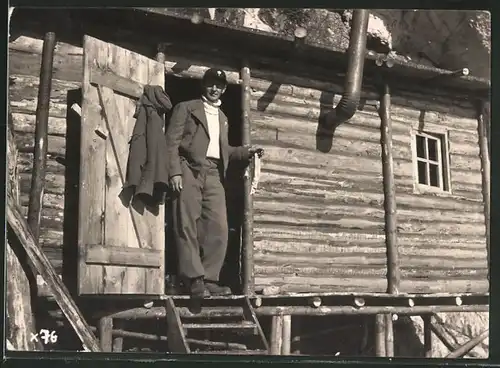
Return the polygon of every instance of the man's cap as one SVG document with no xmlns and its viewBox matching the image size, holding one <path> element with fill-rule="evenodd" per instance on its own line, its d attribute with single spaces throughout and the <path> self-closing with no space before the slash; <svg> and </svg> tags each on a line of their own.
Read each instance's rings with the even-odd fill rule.
<svg viewBox="0 0 500 368">
<path fill-rule="evenodd" d="M 203 77 L 203 81 L 208 81 L 206 80 L 222 82 L 223 84 L 227 85 L 227 78 L 225 73 L 223 70 L 215 68 L 210 68 L 204 73 Z"/>
</svg>

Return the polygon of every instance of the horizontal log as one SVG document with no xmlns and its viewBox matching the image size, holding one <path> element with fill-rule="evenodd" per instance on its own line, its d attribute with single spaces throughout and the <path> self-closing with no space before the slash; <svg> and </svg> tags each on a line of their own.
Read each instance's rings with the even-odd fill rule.
<svg viewBox="0 0 500 368">
<path fill-rule="evenodd" d="M 39 76 L 23 75 L 9 75 L 9 101 L 20 101 L 24 99 L 30 99 L 35 100 L 38 98 Z M 77 90 L 81 88 L 81 83 L 55 79 L 52 79 L 51 92 L 50 96 L 53 103 L 65 103 L 67 99 L 69 91 Z"/>
<path fill-rule="evenodd" d="M 406 122 L 410 123 L 422 121 L 425 123 L 437 124 L 441 125 L 445 123 L 447 127 L 473 131 L 477 128 L 477 123 L 474 110 L 464 110 L 465 117 L 462 117 L 429 110 L 422 105 L 419 101 L 405 102 L 405 105 L 398 105 L 395 100 L 391 105 L 391 118 L 399 122 Z M 267 111 L 267 106 L 274 105 L 281 105 L 290 108 L 298 108 L 301 112 L 300 108 L 307 107 L 309 111 L 313 111 L 318 115 L 320 109 L 331 109 L 340 102 L 341 95 L 329 96 L 323 99 L 303 98 L 298 98 L 291 96 L 277 93 L 270 94 L 266 92 L 256 91 L 252 91 L 252 108 L 258 111 Z M 374 109 L 364 109 L 363 113 L 374 116 L 374 118 L 378 117 L 378 112 Z M 408 103 L 415 106 L 408 107 Z M 439 109 L 438 104 L 433 107 Z"/>
<path fill-rule="evenodd" d="M 402 315 L 419 315 L 429 313 L 473 312 L 488 312 L 488 306 L 426 306 L 404 307 L 364 307 L 360 308 L 354 307 L 332 307 L 320 306 L 320 308 L 292 306 L 290 307 L 261 307 L 255 310 L 257 314 L 269 316 L 276 315 L 289 315 L 314 316 L 337 315 L 365 315 L 388 314 L 390 313 Z"/>
<path fill-rule="evenodd" d="M 282 272 L 283 275 L 297 273 L 301 275 L 309 274 L 324 275 L 344 275 L 383 276 L 386 268 L 386 256 L 383 252 L 371 253 L 363 252 L 349 253 L 315 252 L 314 254 L 285 252 L 267 250 L 263 252 L 256 251 L 254 257 L 255 265 L 262 269 L 261 273 L 277 273 Z M 464 258 L 452 257 L 453 252 L 443 252 L 442 256 L 426 256 L 421 254 L 413 255 L 401 255 L 400 267 L 411 269 L 417 268 L 431 272 L 433 270 L 441 272 L 444 277 L 447 271 L 470 273 L 471 269 L 486 270 L 487 266 L 486 251 L 480 258 Z"/>
<path fill-rule="evenodd" d="M 45 183 L 44 194 L 54 194 L 63 195 L 65 192 L 65 176 L 58 174 L 53 174 L 49 172 L 45 176 Z M 31 186 L 31 173 L 19 173 L 19 186 L 22 193 L 29 194 Z"/>
<path fill-rule="evenodd" d="M 304 242 L 315 244 L 336 244 L 348 246 L 353 245 L 375 246 L 385 242 L 385 234 L 342 232 L 333 230 L 330 232 L 313 232 L 299 228 L 286 227 L 282 226 L 268 227 L 256 226 L 254 229 L 254 239 L 257 241 L 268 240 L 276 240 Z M 486 241 L 484 237 L 468 237 L 449 235 L 445 235 L 437 237 L 423 237 L 419 235 L 403 234 L 398 235 L 398 245 L 402 247 L 433 247 L 438 250 L 441 247 L 455 247 L 459 249 L 485 249 L 486 245 Z"/>
<path fill-rule="evenodd" d="M 14 113 L 36 114 L 37 100 L 29 99 L 22 99 L 24 100 L 9 101 L 9 110 Z M 52 117 L 66 118 L 67 114 L 67 102 L 62 103 L 56 102 L 49 102 L 49 116 Z"/>
<path fill-rule="evenodd" d="M 14 40 L 9 42 L 8 46 L 9 50 L 14 50 L 23 52 L 28 53 L 32 53 L 41 55 L 43 48 L 43 39 L 21 35 Z M 63 55 L 68 54 L 79 55 L 83 55 L 83 47 L 73 45 L 68 43 L 60 42 L 56 42 L 54 53 Z"/>
<path fill-rule="evenodd" d="M 277 257 L 284 257 L 296 255 L 310 255 L 312 262 L 323 261 L 317 258 L 327 258 L 340 261 L 347 256 L 385 256 L 386 250 L 385 243 L 381 241 L 371 243 L 363 242 L 349 242 L 345 241 L 333 242 L 313 242 L 315 234 L 311 234 L 311 239 L 302 241 L 298 240 L 294 242 L 290 239 L 281 240 L 276 238 L 260 238 L 254 239 L 254 244 L 255 252 L 265 255 L 268 254 L 273 254 Z M 459 247 L 449 244 L 433 248 L 431 244 L 426 244 L 415 246 L 402 245 L 398 243 L 398 253 L 405 259 L 404 263 L 408 265 L 412 264 L 412 256 L 418 261 L 419 257 L 436 257 L 436 259 L 443 257 L 451 259 L 464 260 L 475 259 L 483 261 L 486 260 L 486 247 L 483 245 L 464 247 Z"/>
<path fill-rule="evenodd" d="M 55 157 L 51 154 L 52 155 L 48 155 L 47 162 L 46 173 L 58 175 L 65 175 L 66 170 L 65 165 L 66 161 L 60 160 L 56 160 L 56 157 L 60 159 L 60 155 Z M 17 167 L 19 173 L 31 173 L 33 165 L 33 153 L 21 152 L 18 154 Z"/>
<path fill-rule="evenodd" d="M 63 54 L 65 55 L 55 54 L 53 61 L 53 78 L 61 80 L 77 82 L 81 82 L 83 70 L 83 55 Z M 10 50 L 9 55 L 9 74 L 36 76 L 40 76 L 41 55 L 14 50 Z"/>
<path fill-rule="evenodd" d="M 28 133 L 24 133 L 18 132 L 15 137 L 16 142 L 19 152 L 33 153 L 34 149 L 35 142 L 34 138 L 34 134 Z M 50 135 L 48 137 L 48 153 L 50 154 L 62 156 L 64 157 L 66 152 L 66 141 L 65 137 Z"/>
<path fill-rule="evenodd" d="M 36 115 L 30 114 L 17 113 L 13 113 L 12 116 L 13 121 L 14 131 L 18 133 L 32 133 L 34 138 L 36 123 Z M 63 136 L 66 135 L 66 119 L 63 118 L 49 117 L 48 124 L 48 134 L 51 135 Z"/>
<path fill-rule="evenodd" d="M 63 229 L 64 219 L 64 211 L 59 210 L 57 209 L 47 208 L 43 207 L 41 213 L 41 218 L 40 229 L 48 229 L 55 230 L 62 233 Z M 20 209 L 22 214 L 26 217 L 28 212 L 28 207 L 23 205 Z"/>
<path fill-rule="evenodd" d="M 415 181 L 413 177 L 409 176 L 398 176 L 395 178 L 396 188 L 396 194 L 405 193 L 419 196 L 423 196 L 445 198 L 450 198 L 470 200 L 477 202 L 483 200 L 481 188 L 480 184 L 464 183 L 451 180 L 451 192 L 433 190 L 435 188 L 429 188 L 430 190 L 420 187 L 415 189 Z"/>
<path fill-rule="evenodd" d="M 347 168 L 351 171 L 357 170 L 378 175 L 381 171 L 381 161 L 375 158 L 369 157 L 358 157 L 354 158 L 343 152 L 333 150 L 328 153 L 324 153 L 296 148 L 283 148 L 261 143 L 262 148 L 266 150 L 266 159 L 269 160 L 287 162 L 291 165 L 296 165 L 301 167 L 321 169 L 326 173 L 334 171 L 338 168 Z"/>
<path fill-rule="evenodd" d="M 300 201 L 286 198 L 275 199 L 273 195 L 267 192 L 262 192 L 253 199 L 254 211 L 266 213 L 277 213 L 281 212 L 291 216 L 300 215 L 301 218 L 313 217 L 328 218 L 332 216 L 339 216 L 369 218 L 373 218 L 384 220 L 385 214 L 382 208 L 378 208 L 366 205 L 353 205 L 344 202 L 340 199 L 332 199 L 325 201 L 321 199 L 311 198 L 305 199 Z M 484 223 L 484 216 L 479 213 L 464 213 L 456 211 L 433 209 L 422 211 L 412 209 L 398 208 L 397 211 L 398 220 L 402 221 L 411 220 L 425 221 L 429 222 L 440 221 L 446 223 L 465 224 L 469 224 L 473 223 L 480 224 Z"/>
<path fill-rule="evenodd" d="M 300 183 L 299 185 L 294 185 L 293 179 L 297 177 L 301 179 L 308 176 L 314 180 L 321 178 L 326 178 L 330 172 L 326 170 L 322 170 L 296 165 L 292 166 L 290 163 L 275 161 L 271 163 L 264 160 L 258 189 L 255 199 L 262 193 L 273 196 L 278 200 L 289 198 L 290 201 L 295 201 L 300 202 L 299 198 L 303 198 L 314 197 L 325 201 L 325 203 L 341 199 L 344 203 L 355 204 L 367 204 L 375 206 L 382 206 L 383 202 L 381 191 L 350 191 L 349 188 L 338 188 L 333 187 L 330 189 L 313 184 Z M 444 197 L 434 196 L 420 196 L 412 194 L 398 193 L 398 205 L 402 208 L 407 208 L 414 209 L 418 208 L 427 209 L 453 210 L 465 212 L 482 212 L 482 207 L 480 203 L 464 199 L 456 198 L 449 196 Z M 271 169 L 275 175 L 279 173 L 283 175 L 283 180 L 288 176 L 290 181 L 286 183 L 276 183 L 273 176 L 267 174 Z M 336 170 L 337 174 L 341 175 L 341 170 Z"/>
<path fill-rule="evenodd" d="M 488 292 L 489 288 L 489 283 L 486 277 L 485 277 L 463 280 L 451 278 L 446 278 L 438 280 L 432 280 L 426 281 L 415 279 L 402 279 L 400 285 L 400 291 L 410 293 L 437 293 L 441 292 L 458 293 L 477 292 L 475 293 Z"/>
<path fill-rule="evenodd" d="M 65 209 L 64 208 L 64 196 L 62 195 L 54 194 L 50 194 L 48 193 L 44 195 L 43 202 L 43 207 L 56 209 L 61 210 Z M 29 202 L 29 194 L 25 193 L 21 193 L 20 198 L 20 204 L 23 206 L 27 206 Z"/>
</svg>

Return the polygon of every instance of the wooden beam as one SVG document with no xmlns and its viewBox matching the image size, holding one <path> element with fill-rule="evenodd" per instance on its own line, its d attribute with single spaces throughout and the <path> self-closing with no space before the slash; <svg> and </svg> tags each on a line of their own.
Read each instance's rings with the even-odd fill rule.
<svg viewBox="0 0 500 368">
<path fill-rule="evenodd" d="M 389 313 L 384 315 L 385 323 L 385 349 L 386 357 L 394 357 L 394 329 L 392 317 L 392 314 Z"/>
<path fill-rule="evenodd" d="M 432 315 L 430 314 L 425 314 L 427 315 L 422 315 L 423 324 L 424 340 L 424 355 L 427 359 L 428 358 L 432 357 L 432 327 L 431 329 L 432 323 Z"/>
<path fill-rule="evenodd" d="M 45 36 L 43 44 L 42 59 L 40 71 L 40 78 L 36 114 L 35 141 L 33 167 L 31 181 L 31 188 L 29 198 L 28 213 L 27 220 L 35 241 L 38 243 L 39 239 L 39 231 L 45 185 L 45 178 L 48 144 L 48 125 L 50 98 L 52 86 L 52 79 L 54 51 L 56 42 L 56 38 L 54 32 L 48 32 Z"/>
<path fill-rule="evenodd" d="M 102 317 L 99 322 L 99 337 L 101 350 L 104 352 L 112 352 L 112 347 L 113 343 L 112 339 L 113 319 L 109 317 Z"/>
<path fill-rule="evenodd" d="M 485 102 L 480 102 L 478 114 L 478 134 L 480 149 L 482 184 L 482 189 L 484 206 L 484 210 L 486 233 L 486 241 L 488 253 L 488 261 L 490 261 L 490 238 L 491 194 L 491 181 L 490 174 L 491 168 L 490 159 L 489 136 L 490 123 L 489 108 Z"/>
<path fill-rule="evenodd" d="M 490 335 L 488 330 L 486 330 L 476 337 L 472 339 L 458 348 L 458 349 L 451 353 L 446 356 L 446 358 L 453 359 L 455 359 L 461 357 L 465 355 Z"/>
<path fill-rule="evenodd" d="M 291 337 L 292 320 L 290 315 L 287 315 L 283 317 L 283 323 L 282 340 L 281 355 L 290 355 Z"/>
<path fill-rule="evenodd" d="M 254 271 L 253 248 L 253 199 L 251 193 L 251 182 L 250 167 L 247 167 L 244 174 L 243 183 L 244 188 L 242 238 L 243 264 L 243 295 L 249 295 L 254 294 Z M 250 69 L 248 63 L 244 60 L 240 73 L 242 92 L 241 98 L 242 108 L 242 145 L 251 145 L 250 118 L 250 102 L 251 98 L 250 89 Z"/>
<path fill-rule="evenodd" d="M 102 245 L 86 245 L 85 263 L 90 264 L 96 264 L 120 266 L 144 267 L 153 268 L 161 268 L 161 251 L 156 249 L 123 247 Z"/>
<path fill-rule="evenodd" d="M 277 315 L 272 317 L 272 323 L 270 343 L 270 349 L 271 355 L 281 355 L 282 350 L 283 338 L 282 334 L 283 332 L 283 315 Z"/>
<path fill-rule="evenodd" d="M 167 336 L 169 343 L 169 350 L 174 353 L 190 353 L 190 349 L 188 345 L 180 317 L 176 307 L 172 298 L 167 298 L 166 302 L 166 306 L 167 332 Z"/>
<path fill-rule="evenodd" d="M 105 70 L 101 67 L 94 65 L 90 69 L 90 83 L 103 86 L 111 89 L 121 94 L 137 99 L 143 94 L 144 86 L 142 83 L 137 82 L 125 77 L 120 76 L 113 72 L 108 70 Z"/>
<path fill-rule="evenodd" d="M 380 103 L 379 114 L 381 121 L 381 136 L 383 183 L 384 193 L 385 227 L 386 250 L 387 256 L 387 292 L 390 294 L 397 294 L 399 290 L 400 279 L 399 260 L 397 245 L 397 237 L 396 198 L 393 155 L 392 135 L 391 102 L 390 89 L 389 85 L 385 82 L 383 89 Z"/>
<path fill-rule="evenodd" d="M 386 357 L 385 330 L 385 322 L 383 314 L 376 314 L 375 317 L 375 330 L 374 328 L 375 334 L 375 353 L 377 357 Z"/>
<path fill-rule="evenodd" d="M 45 281 L 59 306 L 77 334 L 81 341 L 85 349 L 94 352 L 101 351 L 98 342 L 77 306 L 71 297 L 66 287 L 57 275 L 43 251 L 37 244 L 29 229 L 27 224 L 15 203 L 10 193 L 8 193 L 7 208 L 7 219 L 9 227 L 13 230 L 35 268 Z"/>
</svg>

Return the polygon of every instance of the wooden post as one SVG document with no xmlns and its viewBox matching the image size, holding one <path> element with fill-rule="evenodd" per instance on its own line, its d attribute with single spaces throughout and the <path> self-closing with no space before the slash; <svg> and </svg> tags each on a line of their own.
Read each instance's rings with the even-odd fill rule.
<svg viewBox="0 0 500 368">
<path fill-rule="evenodd" d="M 282 338 L 283 342 L 282 343 L 281 354 L 284 355 L 290 355 L 291 343 L 291 332 L 292 324 L 291 315 L 285 315 L 283 318 L 283 327 Z"/>
<path fill-rule="evenodd" d="M 432 357 L 432 328 L 431 330 L 432 322 L 432 315 L 428 314 L 424 314 L 426 315 L 422 315 L 423 324 L 424 338 L 424 355 L 427 359 L 428 358 Z"/>
<path fill-rule="evenodd" d="M 486 241 L 488 253 L 488 263 L 490 260 L 490 219 L 491 209 L 490 205 L 491 199 L 491 188 L 490 171 L 491 167 L 490 160 L 489 135 L 490 123 L 490 118 L 489 103 L 481 102 L 478 110 L 478 133 L 480 148 L 482 183 L 482 189 L 484 206 L 484 210 L 486 233 Z"/>
<path fill-rule="evenodd" d="M 99 333 L 100 345 L 102 352 L 112 352 L 112 335 L 113 323 L 113 319 L 109 317 L 102 317 L 99 322 Z"/>
<path fill-rule="evenodd" d="M 31 179 L 31 187 L 29 199 L 28 214 L 28 224 L 37 244 L 39 240 L 39 230 L 43 201 L 45 182 L 46 162 L 48 139 L 48 123 L 52 78 L 53 60 L 56 41 L 54 32 L 48 32 L 45 36 L 42 53 L 42 57 L 36 114 L 35 138 L 34 151 L 33 167 Z"/>
<path fill-rule="evenodd" d="M 271 355 L 280 355 L 282 351 L 283 337 L 283 315 L 272 316 L 271 340 L 271 344 L 270 348 L 271 352 Z"/>
<path fill-rule="evenodd" d="M 388 313 L 390 314 L 385 314 L 384 319 L 385 317 L 385 341 L 386 357 L 394 357 L 394 330 L 393 325 L 392 314 Z"/>
<path fill-rule="evenodd" d="M 253 204 L 252 197 L 250 193 L 251 183 L 250 170 L 248 166 L 245 170 L 243 181 L 244 191 L 242 235 L 243 269 L 243 295 L 250 295 L 254 294 L 254 280 L 253 257 Z M 242 108 L 242 145 L 250 145 L 251 141 L 250 122 L 249 118 L 250 108 L 250 69 L 247 61 L 243 61 L 243 64 L 240 73 L 242 92 L 241 98 Z"/>
<path fill-rule="evenodd" d="M 396 198 L 394 174 L 392 136 L 391 103 L 390 88 L 388 84 L 384 83 L 380 102 L 379 115 L 381 119 L 382 170 L 383 174 L 384 201 L 385 219 L 385 231 L 387 262 L 387 292 L 391 294 L 397 294 L 399 289 L 400 280 L 399 259 L 397 245 L 397 219 Z M 385 330 L 386 352 L 386 356 L 391 357 L 394 355 L 394 347 L 393 324 L 392 317 L 389 313 L 385 319 L 386 323 Z"/>
<path fill-rule="evenodd" d="M 292 327 L 293 339 L 291 343 L 292 344 L 293 342 L 292 354 L 300 354 L 301 352 L 301 343 L 302 339 L 301 334 L 302 316 L 296 316 L 294 319 Z"/>
<path fill-rule="evenodd" d="M 377 357 L 385 357 L 386 355 L 385 338 L 385 330 L 384 325 L 385 323 L 383 314 L 378 314 L 376 315 L 375 316 L 375 352 Z"/>
</svg>

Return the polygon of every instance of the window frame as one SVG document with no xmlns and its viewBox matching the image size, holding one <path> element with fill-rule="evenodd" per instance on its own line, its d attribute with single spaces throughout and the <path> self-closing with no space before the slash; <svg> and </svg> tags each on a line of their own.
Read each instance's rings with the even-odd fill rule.
<svg viewBox="0 0 500 368">
<path fill-rule="evenodd" d="M 414 192 L 419 194 L 428 192 L 437 193 L 452 194 L 451 178 L 450 171 L 450 155 L 448 133 L 448 129 L 427 129 L 423 130 L 415 129 L 411 129 L 411 137 L 412 159 L 414 186 Z M 436 141 L 437 145 L 437 161 L 428 159 L 428 139 Z M 439 186 L 430 186 L 430 164 L 438 166 L 438 182 Z M 425 142 L 424 146 L 426 159 L 417 155 L 417 136 L 425 138 Z M 426 165 L 426 181 L 428 184 L 421 184 L 419 174 L 418 163 L 423 161 Z"/>
</svg>

